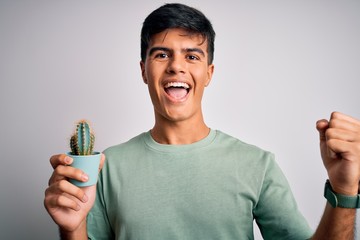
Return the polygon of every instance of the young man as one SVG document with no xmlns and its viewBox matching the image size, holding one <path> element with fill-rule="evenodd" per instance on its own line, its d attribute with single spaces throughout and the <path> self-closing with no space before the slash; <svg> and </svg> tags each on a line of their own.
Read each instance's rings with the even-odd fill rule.
<svg viewBox="0 0 360 240">
<path fill-rule="evenodd" d="M 87 181 L 86 174 L 67 165 L 73 160 L 64 155 L 55 155 L 49 159 L 55 171 L 50 179 L 44 202 L 46 209 L 59 227 L 63 239 L 243 239 L 253 239 L 253 220 L 255 219 L 265 239 L 352 239 L 354 233 L 355 209 L 358 205 L 357 197 L 360 174 L 360 121 L 340 113 L 333 113 L 329 121 L 323 120 L 318 121 L 322 157 L 329 176 L 326 194 L 329 200 L 322 221 L 314 234 L 297 208 L 285 177 L 273 159 L 273 155 L 254 146 L 246 144 L 220 131 L 210 129 L 204 122 L 201 105 L 201 101 L 204 89 L 211 80 L 214 68 L 212 64 L 215 34 L 208 19 L 198 10 L 179 4 L 167 4 L 152 12 L 144 21 L 141 37 L 141 68 L 143 81 L 147 84 L 154 108 L 155 125 L 149 132 L 143 133 L 125 143 L 106 149 L 100 165 L 101 172 L 97 186 L 78 188 L 68 182 L 68 178 Z"/>
</svg>

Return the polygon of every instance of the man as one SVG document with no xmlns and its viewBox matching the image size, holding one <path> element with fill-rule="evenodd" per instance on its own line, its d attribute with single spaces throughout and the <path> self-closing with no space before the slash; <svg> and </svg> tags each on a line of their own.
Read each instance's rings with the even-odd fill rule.
<svg viewBox="0 0 360 240">
<path fill-rule="evenodd" d="M 321 120 L 317 122 L 320 138 L 321 155 L 329 177 L 327 195 L 329 200 L 318 228 L 314 234 L 298 210 L 286 180 L 270 153 L 236 139 L 220 131 L 210 129 L 205 123 L 202 112 L 201 103 L 203 92 L 211 80 L 214 69 L 213 58 L 215 32 L 207 18 L 197 10 L 181 4 L 166 4 L 150 14 L 144 21 L 141 37 L 141 68 L 143 81 L 147 84 L 154 108 L 155 126 L 148 132 L 140 134 L 127 142 L 107 149 L 100 165 L 101 172 L 97 186 L 78 188 L 68 182 L 69 178 L 86 181 L 86 174 L 69 166 L 72 160 L 64 155 L 53 155 L 50 160 L 55 172 L 50 178 L 44 202 L 46 209 L 59 227 L 62 239 L 253 239 L 252 223 L 255 219 L 265 239 L 353 239 L 360 170 L 360 122 L 346 115 L 334 112 L 329 121 Z"/>
</svg>

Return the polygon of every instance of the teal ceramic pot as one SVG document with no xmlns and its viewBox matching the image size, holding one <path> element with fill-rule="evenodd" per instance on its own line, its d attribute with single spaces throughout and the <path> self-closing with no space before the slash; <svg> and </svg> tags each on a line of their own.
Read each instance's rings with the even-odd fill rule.
<svg viewBox="0 0 360 240">
<path fill-rule="evenodd" d="M 95 151 L 93 155 L 71 155 L 70 153 L 66 154 L 72 158 L 73 158 L 73 162 L 71 165 L 72 167 L 80 169 L 87 174 L 89 178 L 87 182 L 82 182 L 72 179 L 69 180 L 71 183 L 79 187 L 84 187 L 94 185 L 97 183 L 99 167 L 101 156 L 101 152 L 96 152 Z"/>
</svg>

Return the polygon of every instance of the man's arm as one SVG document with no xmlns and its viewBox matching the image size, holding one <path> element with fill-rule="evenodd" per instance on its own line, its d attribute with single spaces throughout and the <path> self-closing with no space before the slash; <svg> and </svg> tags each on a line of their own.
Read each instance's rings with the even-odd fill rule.
<svg viewBox="0 0 360 240">
<path fill-rule="evenodd" d="M 320 145 L 321 155 L 326 169 L 328 173 L 330 183 L 335 193 L 350 196 L 355 196 L 358 194 L 360 175 L 360 121 L 338 112 L 333 112 L 329 121 L 325 120 L 321 120 L 317 122 L 317 126 L 320 136 Z M 328 240 L 335 239 L 354 239 L 354 234 L 356 213 L 356 209 L 352 209 L 339 207 L 333 207 L 327 202 L 323 216 L 317 229 L 312 239 L 324 239 Z"/>
<path fill-rule="evenodd" d="M 338 239 L 338 240 L 342 239 L 347 240 L 354 239 L 355 233 L 354 235 L 356 213 L 356 209 L 338 208 L 334 208 L 327 202 L 323 216 L 317 229 L 312 239 L 317 240 L 325 240 Z"/>
</svg>

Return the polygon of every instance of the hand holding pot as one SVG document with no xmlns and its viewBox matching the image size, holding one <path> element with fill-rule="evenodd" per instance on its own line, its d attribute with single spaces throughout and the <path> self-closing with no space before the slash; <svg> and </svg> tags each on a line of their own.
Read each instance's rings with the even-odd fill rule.
<svg viewBox="0 0 360 240">
<path fill-rule="evenodd" d="M 45 192 L 44 204 L 46 209 L 55 222 L 60 227 L 61 231 L 70 232 L 76 231 L 86 220 L 86 216 L 94 204 L 96 192 L 96 185 L 85 187 L 78 187 L 68 181 L 70 178 L 81 182 L 85 182 L 89 179 L 86 173 L 81 170 L 70 166 L 74 160 L 65 154 L 58 154 L 60 155 L 55 155 L 50 158 L 50 162 L 54 170 L 52 175 L 49 180 L 49 185 Z M 98 169 L 101 170 L 105 160 L 104 154 L 101 154 L 101 160 Z"/>
</svg>

